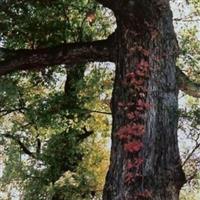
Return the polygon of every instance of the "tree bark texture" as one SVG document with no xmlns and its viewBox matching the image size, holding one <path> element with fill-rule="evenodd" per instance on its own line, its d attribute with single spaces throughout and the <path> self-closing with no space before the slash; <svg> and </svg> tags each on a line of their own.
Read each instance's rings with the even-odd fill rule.
<svg viewBox="0 0 200 200">
<path fill-rule="evenodd" d="M 106 40 L 104 40 L 85 43 L 75 43 L 63 44 L 58 46 L 47 48 L 30 50 L 26 49 L 12 50 L 8 49 L 0 48 L 0 76 L 14 71 L 21 70 L 27 70 L 36 69 L 40 70 L 45 67 L 62 64 L 69 65 L 73 65 L 77 63 L 80 64 L 84 64 L 88 62 L 99 61 L 101 62 L 106 61 L 112 61 L 111 51 L 112 47 L 110 45 L 110 40 L 113 38 L 111 37 Z"/>
<path fill-rule="evenodd" d="M 178 200 L 180 189 L 185 181 L 185 177 L 181 167 L 177 138 L 178 108 L 178 89 L 176 79 L 176 59 L 178 47 L 172 21 L 172 14 L 169 4 L 165 4 L 161 7 L 149 1 L 140 0 L 129 4 L 116 14 L 117 21 L 116 40 L 117 45 L 116 50 L 116 74 L 111 108 L 113 117 L 111 160 L 109 170 L 106 179 L 106 183 L 104 189 L 103 200 L 133 200 L 137 199 L 170 200 Z M 150 65 L 149 77 L 146 81 L 146 90 L 147 88 L 146 101 L 150 104 L 150 108 L 146 109 L 144 120 L 140 122 L 145 124 L 145 132 L 142 138 L 143 148 L 137 154 L 133 153 L 127 153 L 124 148 L 123 143 L 118 136 L 118 129 L 131 122 L 126 117 L 127 113 L 125 108 L 123 111 L 119 108 L 119 104 L 131 104 L 135 105 L 134 91 L 126 88 L 123 83 L 127 76 L 134 71 L 141 59 Z M 139 170 L 141 177 L 133 179 L 127 184 L 126 182 L 127 170 L 127 161 L 136 159 L 134 157 L 145 159 Z M 132 111 L 137 109 L 136 105 Z"/>
</svg>

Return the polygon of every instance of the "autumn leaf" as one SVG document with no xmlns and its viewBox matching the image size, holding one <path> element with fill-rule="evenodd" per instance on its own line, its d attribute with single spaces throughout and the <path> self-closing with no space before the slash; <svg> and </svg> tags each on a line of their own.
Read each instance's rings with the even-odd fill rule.
<svg viewBox="0 0 200 200">
<path fill-rule="evenodd" d="M 124 150 L 131 153 L 135 153 L 140 151 L 143 147 L 143 143 L 139 141 L 133 141 L 135 142 L 131 142 L 124 144 Z"/>
</svg>

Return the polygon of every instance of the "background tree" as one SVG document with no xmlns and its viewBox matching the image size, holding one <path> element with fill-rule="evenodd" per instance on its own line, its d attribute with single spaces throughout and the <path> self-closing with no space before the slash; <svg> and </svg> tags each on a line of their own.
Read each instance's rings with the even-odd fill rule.
<svg viewBox="0 0 200 200">
<path fill-rule="evenodd" d="M 52 68 L 43 71 L 36 70 L 30 73 L 24 72 L 3 77 L 1 80 L 1 120 L 2 124 L 1 131 L 2 143 L 4 147 L 5 164 L 4 175 L 1 180 L 1 190 L 8 188 L 12 194 L 13 189 L 18 189 L 22 199 L 87 199 L 100 194 L 104 183 L 102 174 L 107 167 L 108 157 L 107 150 L 102 148 L 101 144 L 97 145 L 98 142 L 107 143 L 107 136 L 109 128 L 109 122 L 107 116 L 109 113 L 108 99 L 112 82 L 108 80 L 113 76 L 112 71 L 103 69 L 98 64 L 90 66 L 82 65 L 72 68 L 65 66 L 58 66 L 57 71 Z M 23 47 L 33 49 L 37 46 L 48 46 L 57 42 L 74 41 L 80 41 L 88 39 L 93 35 L 96 37 L 102 37 L 106 32 L 107 22 L 101 22 L 106 31 L 97 34 L 96 26 L 101 24 L 93 24 L 93 27 L 88 23 L 85 16 L 91 9 L 96 10 L 96 17 L 99 19 L 104 11 L 98 11 L 100 8 L 93 3 L 85 3 L 79 1 L 79 5 L 74 5 L 67 1 L 65 2 L 60 2 L 51 7 L 46 8 L 46 4 L 38 2 L 18 2 L 9 7 L 4 3 L 2 13 L 6 22 L 6 17 L 13 22 L 9 25 L 15 27 L 12 33 L 2 32 L 3 41 L 5 46 L 10 47 L 14 46 L 19 48 Z M 27 27 L 26 34 L 30 34 L 30 39 L 26 38 L 18 32 L 23 26 Z M 40 34 L 55 34 L 51 37 L 45 38 Z M 28 11 L 27 21 L 23 19 Z M 93 169 L 97 164 L 98 166 L 95 173 Z M 100 126 L 99 122 L 103 122 L 106 124 Z M 70 24 L 76 25 L 69 29 Z M 57 29 L 62 24 L 63 29 Z M 96 156 L 97 151 L 102 153 Z M 18 11 L 22 13 L 18 17 Z M 48 23 L 54 23 L 54 27 Z M 86 29 L 86 34 L 82 31 Z M 72 180 L 67 180 L 70 176 Z M 74 8 L 69 12 L 70 8 Z M 44 15 L 46 20 L 44 23 Z M 41 24 L 45 24 L 45 28 Z"/>
<path fill-rule="evenodd" d="M 180 110 L 179 127 L 179 142 L 180 150 L 182 161 L 182 165 L 186 175 L 187 182 L 182 189 L 181 194 L 181 199 L 198 199 L 199 181 L 199 163 L 198 159 L 199 149 L 199 114 L 199 99 L 188 96 L 181 92 L 179 94 L 180 98 L 179 103 Z M 197 3 L 190 1 L 188 5 L 184 4 L 179 4 L 179 12 L 174 12 L 174 22 L 180 46 L 180 55 L 178 59 L 177 65 L 192 79 L 197 82 L 199 82 L 199 58 L 198 54 L 199 50 L 199 12 L 198 14 L 199 7 Z"/>
</svg>

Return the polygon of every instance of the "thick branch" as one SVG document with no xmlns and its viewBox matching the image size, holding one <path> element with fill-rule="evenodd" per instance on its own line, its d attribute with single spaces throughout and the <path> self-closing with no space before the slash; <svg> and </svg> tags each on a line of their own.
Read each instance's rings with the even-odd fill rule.
<svg viewBox="0 0 200 200">
<path fill-rule="evenodd" d="M 200 98 L 200 84 L 196 83 L 188 78 L 187 74 L 186 76 L 177 66 L 177 75 L 178 85 L 179 89 L 186 93 L 187 94 L 194 97 Z"/>
<path fill-rule="evenodd" d="M 23 152 L 33 158 L 35 158 L 35 155 L 25 146 L 26 145 L 22 143 L 20 139 L 19 139 L 15 136 L 11 134 L 8 133 L 0 135 L 3 136 L 7 138 L 13 139 L 20 147 L 23 151 Z"/>
<path fill-rule="evenodd" d="M 4 75 L 11 72 L 19 70 L 30 70 L 36 68 L 40 69 L 44 67 L 62 64 L 72 65 L 73 64 L 78 64 L 96 61 L 101 61 L 99 62 L 108 61 L 112 61 L 112 37 L 108 37 L 110 39 L 88 43 L 77 43 L 63 44 L 59 46 L 41 49 L 31 50 L 26 49 L 18 50 L 12 50 L 0 48 L 0 75 Z"/>
</svg>

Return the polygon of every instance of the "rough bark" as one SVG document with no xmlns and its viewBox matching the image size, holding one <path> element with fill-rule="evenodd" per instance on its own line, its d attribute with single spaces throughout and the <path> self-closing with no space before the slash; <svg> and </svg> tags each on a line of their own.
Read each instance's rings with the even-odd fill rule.
<svg viewBox="0 0 200 200">
<path fill-rule="evenodd" d="M 172 14 L 168 3 L 164 7 L 160 7 L 156 4 L 141 0 L 137 1 L 133 4 L 127 4 L 122 13 L 117 13 L 117 27 L 118 25 L 116 40 L 117 45 L 116 52 L 116 74 L 112 102 L 113 125 L 112 134 L 111 162 L 106 179 L 106 183 L 104 189 L 103 200 L 131 200 L 136 199 L 173 200 L 178 200 L 179 196 L 179 191 L 185 180 L 184 174 L 181 168 L 181 164 L 178 147 L 177 134 L 177 128 L 178 116 L 177 112 L 178 104 L 178 90 L 176 78 L 176 68 L 175 64 L 177 53 L 177 42 L 172 23 Z M 118 106 L 118 102 L 130 102 L 132 99 L 128 91 L 123 86 L 123 82 L 126 75 L 135 69 L 135 67 L 142 58 L 146 59 L 150 66 L 150 76 L 148 82 L 147 100 L 152 106 L 146 113 L 145 123 L 146 127 L 143 139 L 144 146 L 140 154 L 145 160 L 140 170 L 143 177 L 142 181 L 134 182 L 131 184 L 125 184 L 126 166 L 127 159 L 135 155 L 129 155 L 124 151 L 122 143 L 117 136 L 118 129 L 126 124 L 126 112 L 122 112 Z M 146 191 L 151 192 L 151 197 L 140 197 L 136 194 Z"/>
<path fill-rule="evenodd" d="M 98 41 L 86 43 L 77 43 L 65 44 L 55 47 L 47 48 L 43 49 L 29 50 L 26 49 L 22 50 L 12 50 L 0 48 L 0 75 L 6 74 L 14 71 L 21 70 L 31 70 L 35 68 L 40 69 L 47 66 L 51 66 L 61 64 L 72 65 L 78 63 L 84 63 L 96 61 L 112 61 L 112 37 L 110 37 L 106 40 Z"/>
</svg>

